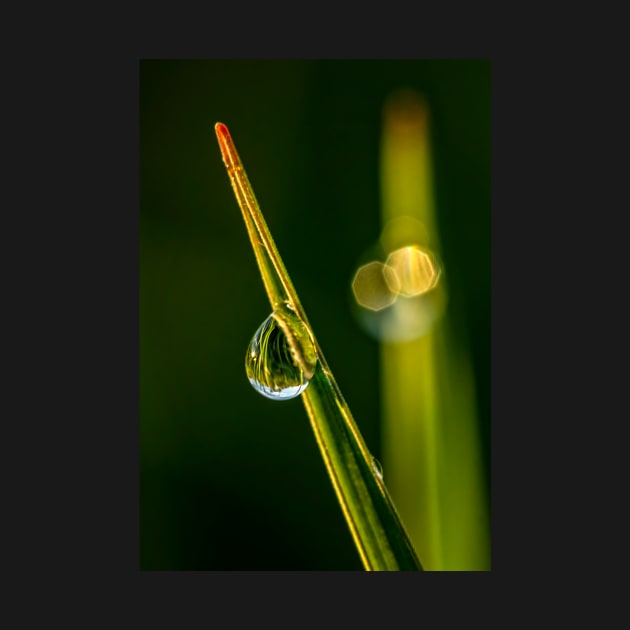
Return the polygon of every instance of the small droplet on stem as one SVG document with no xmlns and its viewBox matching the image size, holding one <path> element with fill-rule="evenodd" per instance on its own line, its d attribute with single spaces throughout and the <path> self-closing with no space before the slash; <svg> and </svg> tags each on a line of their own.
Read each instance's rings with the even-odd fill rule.
<svg viewBox="0 0 630 630">
<path fill-rule="evenodd" d="M 372 457 L 372 466 L 375 473 L 378 478 L 382 481 L 383 481 L 383 471 L 382 466 L 378 460 L 373 456 Z"/>
</svg>

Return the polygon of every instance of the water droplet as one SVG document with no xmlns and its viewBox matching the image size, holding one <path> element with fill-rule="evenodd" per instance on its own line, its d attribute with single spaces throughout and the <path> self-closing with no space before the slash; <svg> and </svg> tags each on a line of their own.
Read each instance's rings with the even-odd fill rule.
<svg viewBox="0 0 630 630">
<path fill-rule="evenodd" d="M 372 466 L 375 473 L 380 480 L 383 481 L 383 473 L 382 466 L 378 460 L 374 457 L 372 455 Z"/>
<path fill-rule="evenodd" d="M 287 304 L 287 308 L 274 311 L 262 324 L 253 336 L 248 348 L 245 361 L 246 373 L 251 384 L 260 394 L 274 400 L 286 400 L 297 397 L 306 389 L 314 372 L 316 361 L 316 353 L 305 326 Z"/>
</svg>

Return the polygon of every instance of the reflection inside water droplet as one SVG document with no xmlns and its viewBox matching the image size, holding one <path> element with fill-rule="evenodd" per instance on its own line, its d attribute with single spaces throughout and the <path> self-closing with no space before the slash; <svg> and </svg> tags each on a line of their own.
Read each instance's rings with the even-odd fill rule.
<svg viewBox="0 0 630 630">
<path fill-rule="evenodd" d="M 247 376 L 252 386 L 262 395 L 274 400 L 286 400 L 297 397 L 306 389 L 314 372 L 316 360 L 315 352 L 305 327 L 293 312 L 283 309 L 283 312 L 275 311 L 265 320 L 254 335 L 248 347 L 245 363 Z"/>
</svg>

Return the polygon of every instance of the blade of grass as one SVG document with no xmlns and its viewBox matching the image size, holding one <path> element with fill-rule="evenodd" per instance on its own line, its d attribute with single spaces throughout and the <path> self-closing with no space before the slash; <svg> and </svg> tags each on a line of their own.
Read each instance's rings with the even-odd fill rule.
<svg viewBox="0 0 630 630">
<path fill-rule="evenodd" d="M 388 473 L 391 490 L 404 517 L 415 545 L 422 553 L 427 571 L 443 569 L 438 474 L 438 457 L 439 405 L 436 374 L 434 332 L 430 331 L 418 338 L 402 342 L 383 341 L 380 347 L 383 423 L 383 461 Z M 382 224 L 384 228 L 397 218 L 412 217 L 424 227 L 426 242 L 436 248 L 436 232 L 433 212 L 429 155 L 427 139 L 427 110 L 416 94 L 405 90 L 391 95 L 385 109 L 381 156 Z M 412 243 L 406 242 L 412 235 L 400 230 L 396 241 L 390 238 L 387 246 L 390 250 Z"/>
<path fill-rule="evenodd" d="M 288 307 L 301 319 L 315 352 L 317 360 L 311 382 L 301 396 L 336 495 L 365 569 L 370 571 L 423 570 L 379 473 L 321 350 L 265 221 L 246 173 L 228 130 L 224 124 L 216 123 L 215 130 L 225 165 L 236 197 L 242 213 L 270 303 L 274 310 Z"/>
<path fill-rule="evenodd" d="M 401 343 L 382 342 L 381 347 L 381 364 L 383 419 L 383 461 L 392 493 L 427 570 L 487 570 L 489 566 L 489 533 L 477 428 L 476 405 L 470 360 L 462 343 L 455 342 L 448 316 L 440 320 L 422 337 Z M 382 143 L 381 181 L 382 185 L 382 222 L 384 227 L 401 218 L 413 219 L 423 226 L 425 239 L 433 251 L 440 253 L 439 235 L 436 222 L 428 105 L 419 94 L 405 90 L 393 94 L 385 109 Z M 405 239 L 410 237 L 399 230 L 397 236 L 402 241 L 388 243 L 391 249 L 409 244 Z M 437 289 L 447 294 L 443 277 Z"/>
</svg>

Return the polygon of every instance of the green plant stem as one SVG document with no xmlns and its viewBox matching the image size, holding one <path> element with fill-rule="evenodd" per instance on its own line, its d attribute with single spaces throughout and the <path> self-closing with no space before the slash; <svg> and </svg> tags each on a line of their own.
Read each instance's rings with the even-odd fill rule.
<svg viewBox="0 0 630 630">
<path fill-rule="evenodd" d="M 370 571 L 423 570 L 401 522 L 384 483 L 375 472 L 375 465 L 322 354 L 318 351 L 319 361 L 309 387 L 301 395 L 333 486 L 365 569 Z"/>
<path fill-rule="evenodd" d="M 233 189 L 242 213 L 270 303 L 274 310 L 287 306 L 299 316 L 318 359 L 310 384 L 301 395 L 330 478 L 365 569 L 371 571 L 423 570 L 382 480 L 375 470 L 374 461 L 365 444 L 323 355 L 265 221 L 227 127 L 221 123 L 216 123 L 215 130 Z"/>
</svg>

